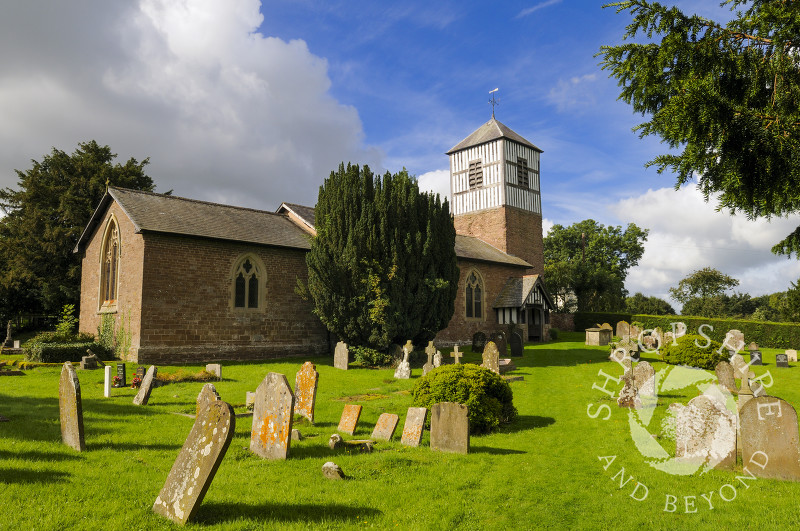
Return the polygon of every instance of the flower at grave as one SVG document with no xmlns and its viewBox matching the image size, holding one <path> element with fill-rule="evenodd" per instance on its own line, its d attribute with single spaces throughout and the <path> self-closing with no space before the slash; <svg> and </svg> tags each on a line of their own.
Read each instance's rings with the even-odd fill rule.
<svg viewBox="0 0 800 531">
<path fill-rule="evenodd" d="M 113 384 L 115 387 L 119 387 L 122 383 L 122 380 L 120 376 L 114 376 L 113 379 Z"/>
<path fill-rule="evenodd" d="M 137 376 L 135 376 L 132 380 L 131 388 L 139 388 L 141 385 L 141 379 Z"/>
</svg>

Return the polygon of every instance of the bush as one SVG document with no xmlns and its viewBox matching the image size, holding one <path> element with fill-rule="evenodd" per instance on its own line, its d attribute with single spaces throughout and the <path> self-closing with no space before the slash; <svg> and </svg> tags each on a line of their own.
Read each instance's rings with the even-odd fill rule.
<svg viewBox="0 0 800 531">
<path fill-rule="evenodd" d="M 363 366 L 388 366 L 393 364 L 393 356 L 388 352 L 382 352 L 368 347 L 358 346 L 356 347 L 351 347 L 350 350 L 353 354 L 354 361 Z"/>
<path fill-rule="evenodd" d="M 710 341 L 700 335 L 692 334 L 687 334 L 677 339 L 675 342 L 669 342 L 661 351 L 664 361 L 667 363 L 675 365 L 686 365 L 703 369 L 714 370 L 717 364 L 728 359 L 729 355 L 726 349 L 722 354 L 716 352 L 722 347 L 720 343 L 712 340 Z M 707 348 L 701 348 L 697 345 L 704 345 L 708 343 Z"/>
<path fill-rule="evenodd" d="M 42 332 L 38 334 L 23 345 L 23 351 L 26 361 L 46 363 L 80 362 L 82 357 L 87 355 L 87 350 L 92 350 L 101 360 L 113 359 L 113 351 L 95 341 L 93 334 L 83 333 L 68 333 L 62 330 L 51 332 Z"/>
<path fill-rule="evenodd" d="M 431 408 L 435 404 L 441 402 L 456 402 L 466 405 L 469 409 L 470 434 L 487 433 L 496 430 L 500 424 L 512 421 L 518 413 L 513 405 L 513 396 L 510 385 L 498 375 L 489 370 L 473 364 L 454 364 L 442 366 L 431 371 L 415 383 L 412 389 L 413 406 Z"/>
<path fill-rule="evenodd" d="M 554 341 L 558 339 L 559 331 L 557 328 L 550 328 L 549 331 L 549 336 L 551 341 Z"/>
</svg>

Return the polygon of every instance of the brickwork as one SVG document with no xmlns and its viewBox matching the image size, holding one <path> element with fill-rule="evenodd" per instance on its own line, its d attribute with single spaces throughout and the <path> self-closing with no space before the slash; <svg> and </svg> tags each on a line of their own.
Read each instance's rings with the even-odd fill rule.
<svg viewBox="0 0 800 531">
<path fill-rule="evenodd" d="M 574 314 L 556 313 L 552 311 L 550 318 L 551 319 L 550 324 L 552 327 L 562 331 L 575 331 L 574 322 Z"/>
</svg>

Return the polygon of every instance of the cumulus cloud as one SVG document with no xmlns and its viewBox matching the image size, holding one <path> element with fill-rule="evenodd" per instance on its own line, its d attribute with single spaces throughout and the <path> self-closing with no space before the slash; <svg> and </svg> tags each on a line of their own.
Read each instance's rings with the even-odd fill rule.
<svg viewBox="0 0 800 531">
<path fill-rule="evenodd" d="M 450 196 L 450 175 L 449 170 L 434 170 L 418 176 L 418 184 L 421 191 L 426 191 L 439 194 L 442 200 L 443 199 L 447 198 L 449 202 L 452 198 Z"/>
<path fill-rule="evenodd" d="M 0 82 L 0 137 L 0 186 L 14 185 L 13 169 L 27 169 L 31 158 L 39 159 L 53 147 L 72 152 L 79 142 L 94 139 L 119 153 L 119 159 L 151 157 L 148 171 L 161 190 L 173 188 L 178 195 L 268 209 L 275 208 L 282 200 L 314 204 L 320 182 L 344 159 L 381 167 L 382 152 L 364 146 L 362 125 L 356 110 L 335 100 L 331 95 L 327 61 L 311 53 L 303 40 L 286 41 L 257 33 L 262 21 L 259 0 L 141 0 L 135 4 L 111 2 L 75 2 L 50 4 L 48 16 L 42 18 L 35 4 L 14 2 L 0 8 L 0 59 L 4 72 Z"/>
<path fill-rule="evenodd" d="M 631 222 L 650 231 L 644 254 L 638 266 L 630 270 L 625 287 L 632 293 L 640 291 L 646 294 L 667 298 L 669 288 L 677 285 L 680 279 L 698 269 L 712 267 L 738 279 L 740 284 L 737 290 L 754 296 L 786 290 L 790 282 L 800 278 L 800 261 L 777 256 L 769 252 L 772 246 L 800 225 L 799 218 L 776 218 L 770 221 L 762 219 L 752 221 L 741 215 L 732 216 L 726 212 L 717 212 L 715 198 L 706 204 L 701 193 L 693 185 L 676 190 L 670 188 L 652 189 L 641 195 L 620 200 L 612 208 L 619 220 L 625 223 Z"/>
</svg>

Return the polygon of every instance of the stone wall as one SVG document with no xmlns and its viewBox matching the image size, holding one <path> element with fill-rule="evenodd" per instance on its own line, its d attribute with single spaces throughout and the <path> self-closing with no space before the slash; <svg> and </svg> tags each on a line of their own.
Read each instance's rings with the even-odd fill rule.
<svg viewBox="0 0 800 531">
<path fill-rule="evenodd" d="M 559 313 L 551 312 L 550 317 L 550 327 L 555 328 L 562 331 L 575 331 L 574 322 L 574 314 L 568 313 Z"/>
</svg>

